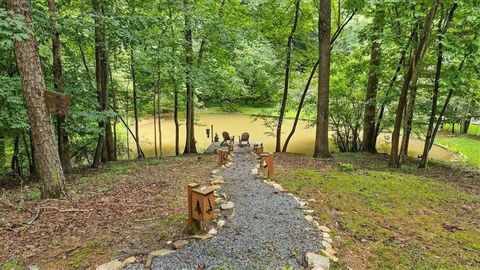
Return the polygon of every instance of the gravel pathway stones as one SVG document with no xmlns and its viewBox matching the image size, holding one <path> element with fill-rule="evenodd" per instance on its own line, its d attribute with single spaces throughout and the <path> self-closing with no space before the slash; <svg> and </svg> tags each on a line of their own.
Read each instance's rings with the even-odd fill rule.
<svg viewBox="0 0 480 270">
<path fill-rule="evenodd" d="M 218 192 L 228 194 L 228 200 L 234 202 L 234 210 L 227 210 L 219 213 L 218 220 L 226 220 L 213 238 L 206 240 L 194 240 L 183 249 L 165 256 L 153 258 L 152 270 L 170 269 L 307 269 L 306 255 L 309 251 L 316 253 L 323 249 L 322 242 L 322 233 L 315 225 L 304 218 L 305 214 L 295 198 L 279 191 L 272 186 L 265 184 L 263 178 L 251 172 L 256 167 L 257 161 L 250 152 L 236 152 L 234 163 L 223 171 L 218 172 L 226 182 Z"/>
</svg>

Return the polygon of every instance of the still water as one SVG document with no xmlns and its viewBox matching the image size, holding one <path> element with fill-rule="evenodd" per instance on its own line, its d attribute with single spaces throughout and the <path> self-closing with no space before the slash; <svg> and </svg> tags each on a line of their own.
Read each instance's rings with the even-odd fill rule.
<svg viewBox="0 0 480 270">
<path fill-rule="evenodd" d="M 267 126 L 262 119 L 255 120 L 253 117 L 241 114 L 231 113 L 226 113 L 222 114 L 197 114 L 197 122 L 195 128 L 195 136 L 197 143 L 197 152 L 202 153 L 211 143 L 211 137 L 207 138 L 206 129 L 213 125 L 215 134 L 217 133 L 222 141 L 221 131 L 227 131 L 234 136 L 238 143 L 238 136 L 247 131 L 250 135 L 250 142 L 263 142 L 266 151 L 273 151 L 275 146 L 275 138 L 270 135 L 272 131 Z M 302 153 L 309 155 L 313 154 L 315 131 L 315 127 L 308 127 L 307 121 L 299 121 L 296 131 L 289 144 L 288 152 Z M 151 157 L 155 156 L 154 137 L 154 118 L 143 118 L 139 124 L 139 128 L 140 144 L 146 156 Z M 162 126 L 162 146 L 164 155 L 175 155 L 175 128 L 172 116 L 162 116 L 161 122 Z M 431 152 L 431 158 L 443 160 L 449 160 L 453 158 L 452 153 L 438 146 L 433 146 Z M 423 147 L 423 141 L 416 139 L 412 139 L 410 143 L 409 155 L 416 157 L 421 154 Z M 389 135 L 379 135 L 379 151 L 384 152 L 389 151 Z M 293 120 L 289 119 L 284 121 L 282 139 L 285 140 L 293 124 Z M 180 125 L 180 152 L 183 151 L 185 140 L 185 124 Z M 130 135 L 129 140 L 131 158 L 135 157 L 136 150 L 135 143 Z M 335 148 L 332 142 L 331 149 Z M 122 137 L 126 137 L 126 134 L 122 134 Z"/>
</svg>

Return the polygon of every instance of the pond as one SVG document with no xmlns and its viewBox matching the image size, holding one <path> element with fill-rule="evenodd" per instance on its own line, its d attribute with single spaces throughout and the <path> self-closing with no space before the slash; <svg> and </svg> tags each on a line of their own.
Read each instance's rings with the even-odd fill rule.
<svg viewBox="0 0 480 270">
<path fill-rule="evenodd" d="M 275 138 L 270 135 L 272 131 L 265 124 L 263 119 L 255 119 L 254 117 L 236 113 L 224 113 L 220 114 L 197 114 L 197 122 L 195 128 L 195 136 L 197 143 L 197 152 L 202 153 L 211 143 L 211 137 L 207 138 L 206 129 L 213 125 L 214 127 L 214 133 L 217 133 L 222 141 L 221 131 L 228 131 L 238 142 L 238 136 L 247 131 L 250 135 L 250 142 L 263 142 L 266 151 L 273 151 L 275 146 Z M 296 132 L 289 144 L 288 152 L 300 153 L 309 155 L 313 155 L 313 150 L 315 138 L 315 127 L 309 127 L 307 121 L 300 121 L 297 127 Z M 151 157 L 155 156 L 154 140 L 154 122 L 153 117 L 141 119 L 139 126 L 140 145 L 147 157 Z M 162 143 L 164 155 L 175 155 L 175 128 L 172 116 L 162 116 Z M 430 155 L 432 159 L 447 160 L 453 159 L 453 154 L 447 150 L 438 146 L 433 146 Z M 416 139 L 412 139 L 410 143 L 409 155 L 415 157 L 421 154 L 423 147 L 423 141 Z M 381 134 L 379 137 L 379 152 L 388 152 L 390 148 L 389 141 L 389 134 Z M 283 131 L 282 140 L 285 140 L 293 124 L 293 120 L 286 119 L 283 126 Z M 180 152 L 183 151 L 185 140 L 185 126 L 181 120 L 180 133 Z M 131 158 L 135 157 L 136 150 L 134 141 L 130 135 L 129 142 L 131 154 Z M 335 149 L 332 141 L 331 149 Z M 124 138 L 127 134 L 122 134 Z"/>
</svg>

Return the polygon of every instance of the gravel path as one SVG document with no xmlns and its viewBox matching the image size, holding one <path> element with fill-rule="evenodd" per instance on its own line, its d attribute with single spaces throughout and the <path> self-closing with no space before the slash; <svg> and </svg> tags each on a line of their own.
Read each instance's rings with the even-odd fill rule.
<svg viewBox="0 0 480 270">
<path fill-rule="evenodd" d="M 225 183 L 220 192 L 226 192 L 235 204 L 235 216 L 231 219 L 226 219 L 226 225 L 218 231 L 218 235 L 208 240 L 199 240 L 189 244 L 182 250 L 166 256 L 155 258 L 152 265 L 153 270 L 167 269 L 305 269 L 305 253 L 310 252 L 317 252 L 322 248 L 320 232 L 309 222 L 304 219 L 305 214 L 294 199 L 286 194 L 276 192 L 273 187 L 264 183 L 262 178 L 251 173 L 257 162 L 251 153 L 235 153 L 234 164 L 218 174 L 224 175 Z M 221 216 L 229 214 L 221 212 Z"/>
</svg>

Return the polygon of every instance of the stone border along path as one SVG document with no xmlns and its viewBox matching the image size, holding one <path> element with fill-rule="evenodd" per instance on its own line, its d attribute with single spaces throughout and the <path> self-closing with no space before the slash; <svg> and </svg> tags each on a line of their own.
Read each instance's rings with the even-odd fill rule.
<svg viewBox="0 0 480 270">
<path fill-rule="evenodd" d="M 329 234 L 330 230 L 325 226 L 321 226 L 313 215 L 314 211 L 307 209 L 308 202 L 300 199 L 289 193 L 284 193 L 282 186 L 263 177 L 258 174 L 258 158 L 245 148 L 236 148 L 235 162 L 222 166 L 223 171 L 217 170 L 212 171 L 211 185 L 217 185 L 220 189 L 215 191 L 216 205 L 222 210 L 217 213 L 217 228 L 212 228 L 207 235 L 202 236 L 190 243 L 182 239 L 171 244 L 178 251 L 165 249 L 152 252 L 148 257 L 146 266 L 139 264 L 128 264 L 124 269 L 130 270 L 145 269 L 159 270 L 168 269 L 304 269 L 329 270 L 330 261 L 337 262 L 336 252 L 332 248 L 332 240 Z M 322 255 L 315 254 L 321 250 Z"/>
</svg>

